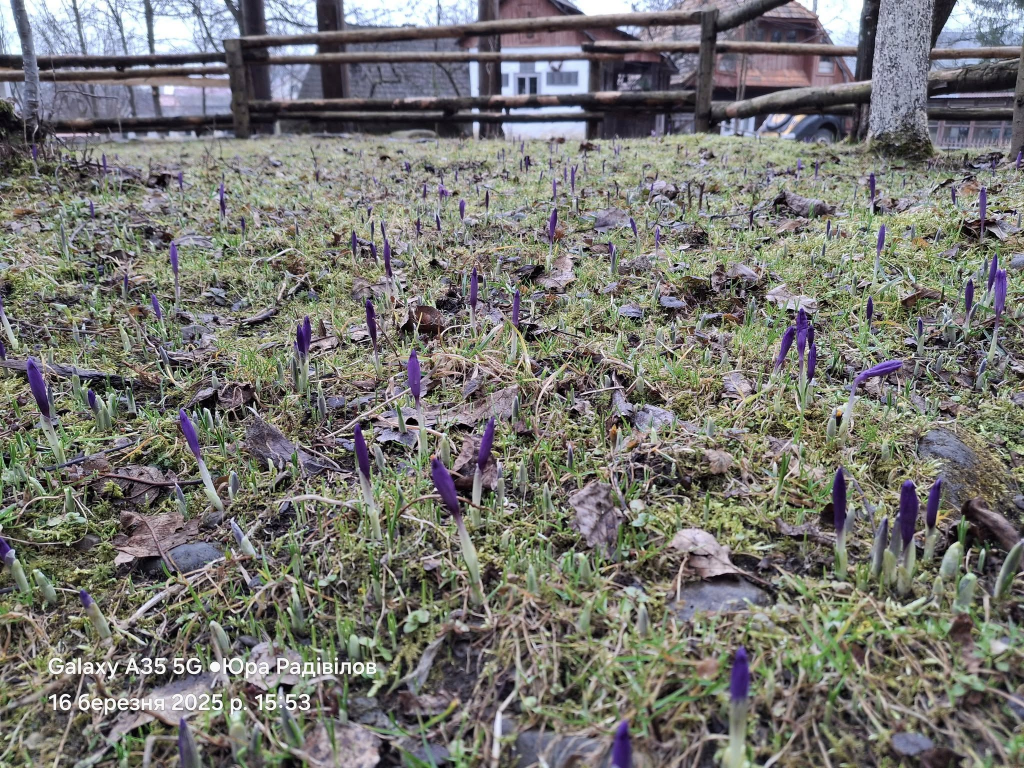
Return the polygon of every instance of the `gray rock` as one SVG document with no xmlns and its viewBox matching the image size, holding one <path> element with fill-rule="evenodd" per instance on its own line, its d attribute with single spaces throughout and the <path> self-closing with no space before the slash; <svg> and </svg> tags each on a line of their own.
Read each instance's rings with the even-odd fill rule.
<svg viewBox="0 0 1024 768">
<path fill-rule="evenodd" d="M 1009 269 L 1014 270 L 1024 270 L 1024 253 L 1019 253 L 1012 256 L 1009 262 Z"/>
<path fill-rule="evenodd" d="M 910 732 L 900 732 L 893 735 L 892 740 L 892 746 L 895 752 L 902 756 L 914 756 L 919 754 L 934 747 L 933 741 L 929 738 L 921 734 Z"/>
<path fill-rule="evenodd" d="M 1015 481 L 1002 461 L 976 439 L 965 433 L 957 434 L 945 428 L 934 428 L 924 435 L 917 446 L 920 458 L 937 460 L 940 464 L 943 481 L 943 504 L 959 512 L 964 503 L 974 497 L 982 497 L 990 506 L 1012 519 L 1019 521 L 1020 513 L 1013 500 L 1019 492 Z"/>
<path fill-rule="evenodd" d="M 187 573 L 198 569 L 223 556 L 222 551 L 214 545 L 204 542 L 194 542 L 180 545 L 171 549 L 167 553 L 177 566 L 180 572 Z M 140 565 L 143 572 L 151 576 L 157 576 L 163 573 L 163 560 L 159 558 L 148 558 Z M 173 566 L 168 563 L 168 570 L 174 570 Z"/>
<path fill-rule="evenodd" d="M 743 579 L 719 578 L 711 581 L 702 581 L 683 584 L 672 608 L 681 621 L 691 621 L 697 613 L 732 612 L 748 610 L 750 606 L 768 606 L 772 604 L 772 598 L 767 592 Z"/>
</svg>

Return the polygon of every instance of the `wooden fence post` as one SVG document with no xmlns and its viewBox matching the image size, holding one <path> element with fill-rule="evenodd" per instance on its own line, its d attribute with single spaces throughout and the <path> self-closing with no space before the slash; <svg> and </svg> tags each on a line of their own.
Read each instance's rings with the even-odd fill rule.
<svg viewBox="0 0 1024 768">
<path fill-rule="evenodd" d="M 602 62 L 598 60 L 592 60 L 588 62 L 588 91 L 592 93 L 602 90 Z M 588 120 L 586 124 L 586 139 L 593 140 L 600 138 L 601 122 L 597 120 Z"/>
<path fill-rule="evenodd" d="M 1013 106 L 1013 116 L 1010 155 L 1015 159 L 1017 153 L 1024 151 L 1024 41 L 1022 41 L 1021 57 L 1018 67 Z"/>
<path fill-rule="evenodd" d="M 249 81 L 240 41 L 236 39 L 226 39 L 224 45 L 226 62 L 228 67 L 229 80 L 231 91 L 231 109 L 234 127 L 234 132 L 237 138 L 249 138 L 251 134 L 249 107 L 250 97 Z"/>
<path fill-rule="evenodd" d="M 697 73 L 695 114 L 694 123 L 695 132 L 709 132 L 711 128 L 711 109 L 716 52 L 718 8 L 713 8 L 702 12 L 701 19 L 701 31 L 699 59 Z"/>
</svg>

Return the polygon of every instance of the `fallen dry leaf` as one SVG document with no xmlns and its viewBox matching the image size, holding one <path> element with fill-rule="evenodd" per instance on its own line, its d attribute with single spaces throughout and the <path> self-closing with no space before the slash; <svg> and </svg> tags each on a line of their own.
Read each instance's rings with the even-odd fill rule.
<svg viewBox="0 0 1024 768">
<path fill-rule="evenodd" d="M 449 709 L 456 697 L 443 691 L 433 694 L 415 694 L 409 690 L 398 693 L 399 707 L 403 715 L 416 717 L 420 716 L 431 717 L 441 714 Z"/>
<path fill-rule="evenodd" d="M 801 307 L 809 314 L 816 313 L 818 306 L 816 298 L 795 294 L 787 288 L 786 284 L 782 283 L 769 291 L 765 295 L 765 299 L 779 306 L 791 311 L 796 311 Z"/>
<path fill-rule="evenodd" d="M 99 496 L 136 507 L 143 508 L 150 506 L 162 494 L 169 491 L 177 478 L 173 473 L 163 471 L 156 467 L 140 465 L 130 465 L 114 469 L 104 456 L 94 456 L 81 463 L 81 469 L 88 473 L 96 472 L 96 477 L 90 481 L 90 489 Z"/>
<path fill-rule="evenodd" d="M 244 442 L 245 449 L 253 456 L 263 462 L 265 467 L 280 468 L 291 461 L 293 455 L 297 454 L 300 466 L 306 474 L 314 475 L 327 470 L 339 471 L 337 465 L 327 459 L 314 456 L 289 441 L 279 429 L 255 415 L 253 422 L 247 427 Z"/>
<path fill-rule="evenodd" d="M 940 291 L 915 284 L 913 292 L 901 298 L 901 305 L 906 308 L 910 308 L 914 306 L 919 302 L 923 300 L 940 299 L 942 295 Z"/>
<path fill-rule="evenodd" d="M 480 435 L 471 434 L 464 439 L 461 450 L 451 468 L 456 486 L 461 491 L 472 491 L 481 441 Z M 483 470 L 483 488 L 493 490 L 497 487 L 498 470 L 493 452 Z"/>
<path fill-rule="evenodd" d="M 308 764 L 314 768 L 373 768 L 381 762 L 379 753 L 382 741 L 376 734 L 367 728 L 356 723 L 335 721 L 330 729 L 321 721 L 305 739 L 302 750 L 308 757 Z"/>
<path fill-rule="evenodd" d="M 146 711 L 125 711 L 119 715 L 107 736 L 106 740 L 109 745 L 115 744 L 126 734 L 157 719 L 168 725 L 177 726 L 181 718 L 186 718 L 198 711 L 200 704 L 199 696 L 210 691 L 215 680 L 214 674 L 203 674 L 177 679 L 138 697 L 141 701 L 149 701 Z M 193 704 L 195 708 L 191 710 L 185 707 L 189 704 Z"/>
<path fill-rule="evenodd" d="M 122 513 L 120 520 L 121 528 L 128 533 L 118 533 L 111 542 L 118 553 L 115 559 L 115 565 L 131 564 L 136 558 L 161 557 L 161 547 L 165 553 L 174 547 L 193 541 L 198 535 L 200 519 L 196 518 L 186 522 L 177 510 L 163 514 L 142 516 L 131 512 Z"/>
<path fill-rule="evenodd" d="M 628 226 L 630 217 L 626 212 L 616 208 L 609 208 L 597 212 L 594 225 L 594 230 L 600 233 L 605 233 L 612 229 L 616 229 Z"/>
<path fill-rule="evenodd" d="M 820 531 L 814 523 L 805 523 L 801 525 L 793 525 L 779 518 L 775 520 L 776 528 L 780 534 L 787 537 L 797 539 L 807 539 L 819 543 L 831 545 L 835 544 L 835 538 L 827 533 Z"/>
<path fill-rule="evenodd" d="M 300 681 L 300 676 L 288 672 L 277 673 L 277 658 L 286 658 L 290 663 L 302 662 L 302 656 L 296 651 L 289 649 L 283 649 L 268 642 L 261 642 L 252 648 L 249 660 L 250 664 L 246 665 L 247 673 L 245 677 L 246 682 L 265 691 L 275 690 L 282 685 L 294 685 Z M 262 674 L 260 670 L 261 666 L 270 669 L 266 675 Z"/>
<path fill-rule="evenodd" d="M 469 427 L 473 427 L 493 416 L 499 421 L 511 419 L 518 390 L 516 384 L 490 394 L 481 400 L 463 404 L 455 414 L 456 423 Z"/>
<path fill-rule="evenodd" d="M 968 500 L 962 507 L 962 514 L 968 521 L 974 525 L 979 536 L 984 539 L 996 542 L 1006 552 L 1010 551 L 1022 537 L 1014 525 L 999 513 L 990 509 L 984 499 L 979 497 Z"/>
<path fill-rule="evenodd" d="M 618 531 L 625 517 L 623 513 L 613 501 L 611 486 L 596 481 L 592 482 L 569 497 L 569 503 L 576 515 L 572 525 L 584 538 L 588 545 L 593 548 L 601 548 L 609 554 L 614 548 L 618 539 Z"/>
<path fill-rule="evenodd" d="M 742 572 L 732 564 L 728 548 L 719 544 L 713 535 L 700 529 L 685 529 L 678 532 L 673 538 L 670 546 L 685 556 L 685 564 L 703 579 L 710 579 L 718 576 L 738 574 Z"/>
<path fill-rule="evenodd" d="M 725 396 L 738 399 L 742 399 L 753 394 L 753 385 L 743 374 L 738 371 L 733 371 L 723 376 L 723 389 Z"/>
<path fill-rule="evenodd" d="M 563 291 L 567 285 L 575 280 L 573 268 L 573 259 L 567 254 L 563 254 L 556 259 L 552 265 L 552 269 L 550 273 L 545 273 L 536 280 L 537 284 L 550 290 Z"/>
<path fill-rule="evenodd" d="M 426 305 L 415 305 L 408 308 L 408 317 L 400 330 L 405 333 L 418 333 L 430 335 L 437 335 L 445 329 L 445 321 L 441 312 L 434 307 Z"/>
<path fill-rule="evenodd" d="M 807 218 L 812 216 L 819 217 L 834 214 L 836 209 L 822 200 L 805 197 L 784 189 L 774 200 L 774 204 L 780 208 L 786 208 L 796 215 Z"/>
<path fill-rule="evenodd" d="M 733 457 L 727 452 L 715 449 L 704 449 L 704 459 L 708 462 L 710 474 L 724 474 L 730 469 L 733 463 Z"/>
</svg>

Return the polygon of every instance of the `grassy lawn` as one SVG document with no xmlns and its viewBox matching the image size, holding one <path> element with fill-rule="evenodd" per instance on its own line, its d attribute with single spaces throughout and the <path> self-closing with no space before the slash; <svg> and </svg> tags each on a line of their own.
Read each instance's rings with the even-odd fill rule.
<svg viewBox="0 0 1024 768">
<path fill-rule="evenodd" d="M 857 149 L 701 136 L 579 144 L 318 138 L 111 144 L 26 158 L 0 181 L 0 291 L 8 327 L 0 379 L 0 534 L 15 551 L 0 579 L 0 766 L 192 766 L 178 732 L 195 739 L 203 766 L 528 766 L 546 749 L 548 766 L 608 766 L 613 733 L 628 720 L 635 766 L 1024 766 L 1024 587 L 1005 563 L 1024 517 L 1024 345 L 1021 333 L 1023 175 L 1008 159 L 944 154 L 927 166 L 893 167 Z M 750 657 L 744 753 L 728 764 L 731 671 L 739 647 Z M 474 489 L 482 434 L 494 416 L 494 443 Z M 50 396 L 37 403 L 25 370 L 38 364 Z M 928 530 L 929 492 L 941 476 L 937 524 Z M 368 445 L 364 482 L 354 443 L 357 424 Z M 408 361 L 415 351 L 422 372 L 414 402 Z M 844 484 L 847 518 L 840 537 L 835 522 Z M 877 376 L 854 378 L 884 361 L 903 361 Z M 376 342 L 368 331 L 367 298 L 375 313 Z M 975 291 L 969 318 L 963 300 L 969 279 Z M 1005 268 L 1006 308 L 995 316 Z"/>
</svg>

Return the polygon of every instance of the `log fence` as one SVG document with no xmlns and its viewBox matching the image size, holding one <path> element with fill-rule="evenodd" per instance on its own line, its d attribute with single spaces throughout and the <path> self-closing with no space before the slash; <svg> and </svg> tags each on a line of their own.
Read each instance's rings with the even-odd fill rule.
<svg viewBox="0 0 1024 768">
<path fill-rule="evenodd" d="M 128 56 L 39 56 L 40 81 L 103 84 L 190 85 L 231 88 L 231 114 L 170 117 L 104 118 L 55 121 L 56 131 L 85 132 L 145 130 L 232 130 L 237 137 L 247 138 L 258 128 L 283 119 L 338 123 L 469 123 L 586 122 L 588 138 L 597 138 L 604 117 L 626 113 L 662 114 L 692 112 L 696 131 L 710 131 L 720 121 L 776 112 L 825 112 L 843 114 L 870 100 L 871 82 L 857 82 L 825 87 L 792 89 L 730 103 L 713 101 L 713 79 L 718 53 L 805 55 L 831 57 L 856 56 L 856 47 L 814 43 L 741 41 L 718 37 L 782 4 L 787 0 L 752 0 L 722 14 L 716 9 L 504 19 L 446 26 L 342 29 L 290 35 L 250 35 L 223 41 L 224 52 L 193 52 Z M 585 93 L 517 95 L 484 92 L 477 96 L 384 99 L 343 97 L 284 101 L 254 96 L 254 71 L 281 65 L 324 64 L 502 62 L 588 61 L 588 88 Z M 355 51 L 338 46 L 469 37 L 486 38 L 506 34 L 624 27 L 698 27 L 697 40 L 606 41 L 583 44 L 580 49 L 555 53 L 517 53 L 515 49 L 474 51 Z M 929 82 L 930 93 L 1018 89 L 1013 109 L 930 107 L 929 114 L 938 119 L 1015 120 L 1024 132 L 1024 87 L 1017 78 L 1022 49 L 1013 45 L 931 50 L 931 59 L 958 61 L 978 58 L 989 63 L 931 72 Z M 605 90 L 604 65 L 647 54 L 697 54 L 697 66 L 691 89 L 643 91 Z M 17 82 L 23 79 L 21 56 L 0 55 L 0 81 Z M 270 49 L 312 44 L 337 52 L 272 54 Z M 522 112 L 512 110 L 541 108 L 549 111 Z M 564 106 L 574 111 L 550 111 Z"/>
</svg>

